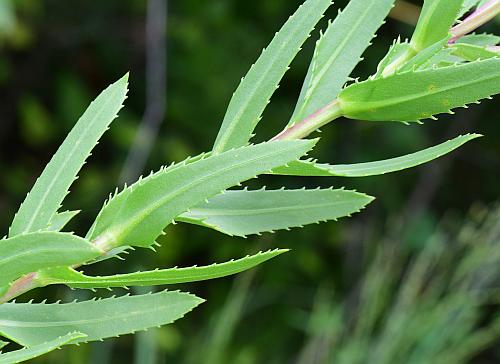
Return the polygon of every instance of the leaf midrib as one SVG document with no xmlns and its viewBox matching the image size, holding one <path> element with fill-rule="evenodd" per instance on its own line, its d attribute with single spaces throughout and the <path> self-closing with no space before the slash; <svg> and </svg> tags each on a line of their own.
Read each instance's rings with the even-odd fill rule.
<svg viewBox="0 0 500 364">
<path fill-rule="evenodd" d="M 459 84 L 451 85 L 447 87 L 436 88 L 436 91 L 431 91 L 427 90 L 419 92 L 413 93 L 407 96 L 393 97 L 389 99 L 385 99 L 380 101 L 361 101 L 363 102 L 355 101 L 354 102 L 343 100 L 339 96 L 339 103 L 342 109 L 342 105 L 348 105 L 362 103 L 364 107 L 360 110 L 364 112 L 367 110 L 373 109 L 390 107 L 399 104 L 420 99 L 425 97 L 434 96 L 448 91 L 466 86 L 470 86 L 491 79 L 498 77 L 498 74 L 488 74 L 484 77 L 476 79 L 471 82 L 467 82 Z"/>
<path fill-rule="evenodd" d="M 266 214 L 274 212 L 287 211 L 297 210 L 301 211 L 305 209 L 339 206 L 340 205 L 352 203 L 355 198 L 353 200 L 345 201 L 338 201 L 326 203 L 311 204 L 305 205 L 300 205 L 281 207 L 260 208 L 248 209 L 217 209 L 201 208 L 191 209 L 191 215 L 195 215 L 194 211 L 199 212 L 210 219 L 211 216 L 243 215 L 253 215 Z"/>
</svg>

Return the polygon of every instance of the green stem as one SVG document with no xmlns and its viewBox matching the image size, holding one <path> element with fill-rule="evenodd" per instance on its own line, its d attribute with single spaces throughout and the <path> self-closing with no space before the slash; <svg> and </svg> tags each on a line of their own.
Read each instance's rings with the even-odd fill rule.
<svg viewBox="0 0 500 364">
<path fill-rule="evenodd" d="M 339 106 L 337 99 L 335 99 L 327 105 L 304 119 L 286 128 L 272 139 L 270 140 L 291 140 L 304 138 L 319 128 L 342 116 L 342 112 Z"/>
</svg>

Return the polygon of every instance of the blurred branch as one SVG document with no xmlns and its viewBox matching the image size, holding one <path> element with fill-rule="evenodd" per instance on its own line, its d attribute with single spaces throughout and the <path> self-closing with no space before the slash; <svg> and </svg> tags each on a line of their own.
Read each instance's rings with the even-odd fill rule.
<svg viewBox="0 0 500 364">
<path fill-rule="evenodd" d="M 417 23 L 421 10 L 419 6 L 413 4 L 403 0 L 398 0 L 390 13 L 389 16 L 394 19 L 413 26 Z"/>
<path fill-rule="evenodd" d="M 120 182 L 133 182 L 139 177 L 143 170 L 157 137 L 162 122 L 165 116 L 167 87 L 166 83 L 167 61 L 167 42 L 166 33 L 168 10 L 167 0 L 149 0 L 148 5 L 146 25 L 146 108 L 141 123 L 138 128 L 133 144 L 128 155 L 120 177 Z"/>
</svg>

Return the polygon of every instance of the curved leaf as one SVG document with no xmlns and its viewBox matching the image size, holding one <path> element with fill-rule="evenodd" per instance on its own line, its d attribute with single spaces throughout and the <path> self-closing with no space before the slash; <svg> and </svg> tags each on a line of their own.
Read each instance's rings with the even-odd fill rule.
<svg viewBox="0 0 500 364">
<path fill-rule="evenodd" d="M 127 74 L 102 92 L 90 105 L 74 127 L 47 166 L 22 204 L 12 223 L 9 233 L 11 237 L 22 233 L 33 232 L 47 228 L 51 220 L 56 213 L 67 194 L 70 187 L 76 178 L 78 173 L 98 141 L 116 117 L 126 97 L 128 81 L 128 74 Z"/>
<path fill-rule="evenodd" d="M 233 95 L 214 145 L 213 150 L 216 154 L 233 148 L 243 146 L 247 144 L 264 110 L 269 102 L 270 98 L 277 88 L 280 81 L 303 44 L 316 24 L 321 18 L 326 10 L 331 4 L 331 0 L 308 0 L 291 16 L 251 68 Z"/>
<path fill-rule="evenodd" d="M 117 298 L 58 304 L 8 303 L 0 305 L 0 334 L 24 346 L 39 345 L 47 341 L 54 340 L 59 337 L 75 330 L 84 333 L 88 336 L 77 338 L 71 343 L 94 341 L 126 334 L 171 323 L 180 318 L 205 301 L 188 293 L 163 291 L 159 293 L 133 296 L 124 296 Z"/>
<path fill-rule="evenodd" d="M 458 43 L 451 46 L 452 54 L 461 58 L 468 61 L 475 61 L 479 59 L 486 59 L 500 56 L 500 52 L 492 51 L 484 47 L 463 43 Z"/>
<path fill-rule="evenodd" d="M 341 189 L 289 190 L 261 190 L 253 191 L 244 190 L 236 191 L 227 191 L 223 194 L 218 195 L 184 213 L 176 220 L 208 227 L 229 235 L 245 236 L 251 234 L 257 234 L 306 225 L 323 221 L 334 220 L 358 212 L 374 199 L 364 194 Z"/>
<path fill-rule="evenodd" d="M 45 268 L 57 266 L 80 264 L 97 257 L 103 252 L 88 241 L 84 239 L 68 233 L 48 232 L 38 232 L 20 235 L 0 241 L 0 287 L 1 287 L 25 274 Z"/>
<path fill-rule="evenodd" d="M 481 136 L 477 134 L 466 134 L 440 144 L 420 151 L 403 156 L 379 161 L 354 164 L 347 164 L 331 165 L 302 160 L 292 162 L 285 166 L 279 167 L 272 170 L 274 174 L 306 176 L 330 176 L 353 177 L 359 177 L 374 176 L 393 172 L 414 167 L 426 163 L 446 154 L 456 149 L 467 142 Z"/>
<path fill-rule="evenodd" d="M 163 169 L 131 186 L 112 198 L 102 210 L 88 236 L 89 240 L 94 240 L 106 250 L 123 245 L 148 247 L 162 233 L 163 229 L 179 215 L 202 201 L 242 182 L 293 160 L 306 153 L 315 144 L 314 140 L 277 141 L 239 148 L 190 163 Z"/>
<path fill-rule="evenodd" d="M 70 268 L 62 267 L 48 269 L 40 272 L 37 281 L 44 286 L 54 284 L 64 284 L 72 288 L 92 289 L 97 288 L 127 287 L 130 286 L 151 286 L 182 283 L 200 281 L 219 278 L 239 273 L 252 268 L 287 251 L 286 249 L 276 250 L 262 252 L 236 260 L 232 260 L 224 263 L 214 264 L 208 266 L 181 268 L 174 268 L 108 276 L 99 276 L 97 277 L 87 276 Z"/>
</svg>

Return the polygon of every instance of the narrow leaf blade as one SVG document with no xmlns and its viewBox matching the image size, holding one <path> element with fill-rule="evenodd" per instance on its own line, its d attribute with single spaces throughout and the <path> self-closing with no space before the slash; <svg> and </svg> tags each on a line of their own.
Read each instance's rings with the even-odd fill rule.
<svg viewBox="0 0 500 364">
<path fill-rule="evenodd" d="M 410 43 L 415 51 L 418 52 L 447 37 L 452 26 L 456 21 L 463 4 L 465 0 L 425 0 L 418 22 Z"/>
<path fill-rule="evenodd" d="M 98 141 L 116 117 L 126 97 L 128 81 L 128 74 L 102 92 L 90 105 L 69 134 L 38 179 L 17 213 L 10 228 L 9 236 L 14 236 L 23 233 L 38 231 L 47 228 L 52 218 L 56 213 L 68 192 L 69 188 L 76 178 L 78 173 Z"/>
<path fill-rule="evenodd" d="M 105 250 L 122 245 L 148 247 L 162 233 L 163 229 L 179 215 L 202 201 L 242 182 L 291 161 L 304 154 L 315 144 L 314 140 L 297 140 L 295 141 L 277 141 L 239 148 L 189 163 L 164 169 L 126 189 L 111 199 L 102 210 L 87 237 L 100 246 L 106 246 Z"/>
<path fill-rule="evenodd" d="M 4 354 L 0 354 L 0 364 L 10 364 L 23 362 L 40 356 L 46 354 L 59 348 L 64 345 L 70 344 L 76 340 L 83 339 L 87 336 L 86 335 L 78 332 L 73 332 L 75 333 L 70 333 L 50 341 Z"/>
<path fill-rule="evenodd" d="M 64 284 L 72 288 L 88 289 L 139 286 L 152 286 L 183 283 L 207 280 L 224 277 L 242 272 L 246 270 L 250 269 L 287 251 L 284 249 L 277 249 L 259 253 L 236 260 L 232 260 L 227 262 L 206 266 L 182 268 L 174 268 L 108 276 L 102 276 L 94 277 L 85 275 L 70 268 L 64 267 L 53 268 L 45 270 L 39 273 L 38 281 L 43 285 L 58 284 Z"/>
<path fill-rule="evenodd" d="M 500 92 L 500 58 L 494 58 L 481 61 L 471 62 L 454 66 L 395 74 L 385 78 L 371 79 L 358 83 L 353 84 L 343 90 L 339 96 L 339 105 L 345 117 L 356 119 L 378 121 L 397 121 L 410 122 L 432 117 L 436 114 L 449 112 L 454 108 L 463 106 L 491 96 Z"/>
<path fill-rule="evenodd" d="M 39 232 L 20 235 L 0 241 L 0 288 L 17 278 L 25 274 L 36 271 L 43 268 L 66 265 L 80 264 L 97 257 L 103 252 L 86 240 L 68 233 L 48 232 Z"/>
<path fill-rule="evenodd" d="M 420 151 L 403 156 L 379 161 L 354 164 L 345 164 L 333 165 L 318 163 L 311 161 L 297 161 L 289 163 L 289 165 L 280 167 L 273 170 L 275 174 L 306 176 L 330 176 L 353 177 L 363 177 L 380 175 L 410 168 L 426 163 L 451 152 L 469 141 L 482 136 L 478 134 L 466 134 L 440 144 Z"/>
<path fill-rule="evenodd" d="M 329 189 L 301 190 L 262 190 L 250 191 L 246 190 L 234 191 L 227 191 L 223 194 L 214 197 L 183 214 L 177 220 L 209 227 L 229 235 L 245 236 L 251 234 L 257 234 L 295 227 L 301 227 L 308 224 L 337 219 L 358 212 L 374 199 L 364 194 L 340 189 Z"/>
<path fill-rule="evenodd" d="M 343 11 L 338 15 L 318 41 L 316 47 L 312 62 L 301 91 L 296 107 L 289 124 L 292 125 L 310 115 L 326 105 L 334 99 L 340 91 L 365 50 L 369 46 L 370 42 L 378 28 L 382 25 L 384 20 L 393 6 L 394 0 L 379 0 L 375 1 L 357 0 L 351 0 Z"/>
<path fill-rule="evenodd" d="M 249 71 L 235 92 L 230 102 L 220 130 L 214 145 L 213 150 L 215 154 L 234 148 L 246 145 L 251 137 L 258 122 L 271 97 L 290 64 L 311 32 L 326 10 L 331 4 L 331 0 L 307 0 L 285 24 Z"/>
<path fill-rule="evenodd" d="M 171 323 L 180 318 L 205 301 L 195 296 L 187 293 L 163 291 L 159 293 L 88 301 L 58 304 L 8 303 L 0 305 L 0 334 L 24 346 L 38 345 L 76 330 L 85 333 L 88 337 L 75 339 L 72 343 L 88 342 L 131 333 L 138 331 Z"/>
<path fill-rule="evenodd" d="M 52 231 L 60 231 L 81 211 L 66 211 L 64 212 L 56 213 L 52 218 L 47 229 L 45 230 Z"/>
</svg>

